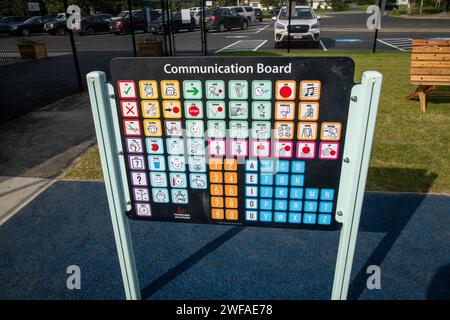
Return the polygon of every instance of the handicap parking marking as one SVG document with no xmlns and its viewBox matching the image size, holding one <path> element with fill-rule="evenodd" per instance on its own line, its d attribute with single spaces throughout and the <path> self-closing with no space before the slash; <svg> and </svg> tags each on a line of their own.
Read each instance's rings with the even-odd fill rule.
<svg viewBox="0 0 450 320">
<path fill-rule="evenodd" d="M 393 48 L 400 51 L 405 52 L 411 51 L 412 47 L 412 39 L 410 38 L 379 38 L 381 39 L 377 39 L 377 41 L 383 44 Z"/>
<path fill-rule="evenodd" d="M 357 43 L 364 42 L 364 40 L 359 38 L 348 38 L 344 39 L 335 39 L 335 42 L 338 43 Z"/>
</svg>

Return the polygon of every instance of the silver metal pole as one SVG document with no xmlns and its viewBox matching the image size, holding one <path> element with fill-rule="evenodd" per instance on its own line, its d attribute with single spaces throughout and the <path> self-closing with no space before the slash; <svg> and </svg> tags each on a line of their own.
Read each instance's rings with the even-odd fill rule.
<svg viewBox="0 0 450 320">
<path fill-rule="evenodd" d="M 126 297 L 129 300 L 137 300 L 141 298 L 133 248 L 130 234 L 128 221 L 125 215 L 129 198 L 126 186 L 125 172 L 122 145 L 114 128 L 118 128 L 118 119 L 115 110 L 115 103 L 114 99 L 109 100 L 110 94 L 115 94 L 111 86 L 106 84 L 106 76 L 104 72 L 92 72 L 87 75 L 87 81 L 100 155 L 110 212 L 122 276 Z"/>
<path fill-rule="evenodd" d="M 352 89 L 348 120 L 339 191 L 339 197 L 337 203 L 337 218 L 343 224 L 340 236 L 332 293 L 332 300 L 345 300 L 347 297 L 353 261 L 357 237 L 368 170 L 375 126 L 382 81 L 382 75 L 375 71 L 368 71 L 363 73 L 361 84 L 355 85 Z"/>
</svg>

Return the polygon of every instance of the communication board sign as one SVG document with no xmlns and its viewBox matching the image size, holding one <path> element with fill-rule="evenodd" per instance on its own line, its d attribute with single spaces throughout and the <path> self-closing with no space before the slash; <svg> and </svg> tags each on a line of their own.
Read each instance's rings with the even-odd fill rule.
<svg viewBox="0 0 450 320">
<path fill-rule="evenodd" d="M 131 218 L 146 220 L 306 229 L 336 230 L 342 226 L 335 219 L 351 89 L 354 84 L 354 62 L 348 58 L 261 58 L 220 58 L 116 58 L 111 63 L 111 75 L 116 97 L 117 112 L 121 125 L 119 129 L 123 145 L 132 210 L 126 213 Z"/>
</svg>

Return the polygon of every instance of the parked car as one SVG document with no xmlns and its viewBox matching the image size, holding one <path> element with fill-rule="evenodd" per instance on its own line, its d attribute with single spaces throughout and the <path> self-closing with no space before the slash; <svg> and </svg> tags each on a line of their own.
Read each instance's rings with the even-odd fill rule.
<svg viewBox="0 0 450 320">
<path fill-rule="evenodd" d="M 289 16 L 285 6 L 281 9 L 274 25 L 274 33 L 275 47 L 279 47 L 283 43 L 288 42 L 288 33 L 290 36 L 290 41 L 309 41 L 313 43 L 315 47 L 319 47 L 320 37 L 320 25 L 316 16 L 312 8 L 308 6 L 295 6 L 295 14 L 291 15 L 290 28 L 290 32 L 288 32 Z"/>
<path fill-rule="evenodd" d="M 172 32 L 178 32 L 182 30 L 194 31 L 195 23 L 195 19 L 191 14 L 191 18 L 190 22 L 183 22 L 182 17 L 180 12 L 171 12 L 171 17 L 170 23 L 165 16 L 164 24 L 163 21 L 162 16 L 159 17 L 149 26 L 148 31 L 156 34 L 164 31 L 164 26 L 167 30 L 169 25 L 170 24 Z"/>
<path fill-rule="evenodd" d="M 0 33 L 8 33 L 11 26 L 17 24 L 22 23 L 30 17 L 14 16 L 7 16 L 9 17 L 4 17 L 0 18 Z"/>
<path fill-rule="evenodd" d="M 110 32 L 117 34 L 123 33 L 127 34 L 131 33 L 132 28 L 131 27 L 131 23 L 129 11 L 123 11 L 118 17 L 114 17 L 109 20 L 111 20 L 110 25 Z M 148 26 L 146 12 L 142 10 L 132 10 L 133 27 L 134 31 L 142 31 L 147 32 Z M 157 19 L 160 15 L 160 13 L 154 10 L 150 10 L 150 21 Z"/>
<path fill-rule="evenodd" d="M 258 20 L 260 23 L 263 19 L 263 11 L 259 8 L 254 8 L 253 11 L 254 9 L 255 20 Z"/>
<path fill-rule="evenodd" d="M 102 32 L 109 32 L 109 20 L 102 18 L 105 16 L 98 14 L 100 15 L 82 15 L 81 18 L 78 33 L 82 35 L 91 35 L 95 33 Z M 58 19 L 58 20 L 51 22 L 45 24 L 44 30 L 50 34 L 55 35 L 62 35 L 66 34 L 69 30 L 67 26 L 67 19 Z"/>
<path fill-rule="evenodd" d="M 230 30 L 234 28 L 248 29 L 248 22 L 247 17 L 238 14 L 234 8 L 225 7 L 221 8 L 206 10 L 205 18 L 206 22 L 206 30 L 217 30 L 217 32 L 223 32 L 226 30 Z"/>
<path fill-rule="evenodd" d="M 35 16 L 28 19 L 22 23 L 11 25 L 9 30 L 9 34 L 15 36 L 27 36 L 33 33 L 40 33 L 44 32 L 44 25 L 49 22 L 56 21 L 56 18 L 52 17 L 47 17 Z"/>
<path fill-rule="evenodd" d="M 385 6 L 385 11 L 394 11 L 399 9 L 399 6 L 395 3 L 386 3 Z"/>
<path fill-rule="evenodd" d="M 231 9 L 235 9 L 238 14 L 247 18 L 248 20 L 248 22 L 255 21 L 255 15 L 253 9 L 253 7 L 249 6 L 231 6 L 227 7 L 223 7 L 226 8 Z"/>
</svg>

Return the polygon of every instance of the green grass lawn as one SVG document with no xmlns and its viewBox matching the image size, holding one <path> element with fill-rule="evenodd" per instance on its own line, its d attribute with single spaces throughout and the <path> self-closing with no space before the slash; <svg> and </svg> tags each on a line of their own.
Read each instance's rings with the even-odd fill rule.
<svg viewBox="0 0 450 320">
<path fill-rule="evenodd" d="M 406 101 L 405 97 L 415 89 L 409 82 L 410 53 L 390 52 L 373 54 L 369 53 L 308 51 L 303 53 L 293 53 L 292 56 L 349 56 L 354 60 L 356 65 L 355 82 L 360 82 L 362 72 L 368 70 L 375 70 L 381 72 L 384 77 L 371 163 L 368 178 L 367 189 L 373 191 L 433 192 L 438 193 L 450 193 L 450 98 L 430 98 L 426 113 L 421 113 L 418 101 Z M 69 169 L 64 178 L 68 179 L 97 180 L 102 178 L 101 170 L 97 149 L 91 149 L 82 160 Z M 262 52 L 252 53 L 244 52 L 231 54 L 235 56 L 253 56 L 288 55 L 280 52 Z"/>
</svg>

